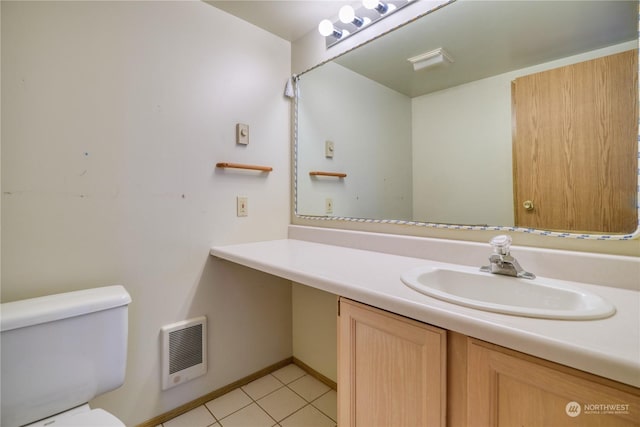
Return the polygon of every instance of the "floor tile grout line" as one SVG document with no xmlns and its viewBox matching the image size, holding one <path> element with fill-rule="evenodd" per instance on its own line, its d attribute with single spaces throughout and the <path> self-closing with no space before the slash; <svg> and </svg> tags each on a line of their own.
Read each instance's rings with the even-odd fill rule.
<svg viewBox="0 0 640 427">
<path fill-rule="evenodd" d="M 218 423 L 219 425 L 220 421 L 206 405 L 206 403 L 203 403 L 202 405 L 211 415 L 214 419 L 215 420 L 214 424 L 217 423 Z"/>
<path fill-rule="evenodd" d="M 299 412 L 305 408 L 306 407 L 310 405 L 311 404 L 307 402 L 304 406 L 296 410 L 292 413 L 287 416 L 280 421 L 281 422 L 282 422 L 291 417 L 295 414 Z"/>
<path fill-rule="evenodd" d="M 286 388 L 298 396 L 302 398 L 302 399 L 305 403 L 304 407 L 311 403 L 301 396 L 293 390 L 286 384 L 279 380 L 283 385 L 283 386 L 260 398 L 261 399 L 282 389 L 282 388 Z M 254 402 L 273 419 L 274 419 L 278 426 L 281 422 L 302 408 L 300 408 L 287 416 L 281 420 L 278 420 L 273 416 L 264 408 L 262 407 L 258 401 Z"/>
<path fill-rule="evenodd" d="M 225 394 L 227 394 L 235 390 L 240 390 L 246 396 L 251 400 L 251 402 L 231 412 L 223 417 L 220 418 L 216 417 L 208 407 L 206 407 L 206 403 L 202 405 L 212 414 L 212 415 L 216 421 L 216 422 L 222 426 L 222 420 L 244 409 L 249 406 L 253 403 L 257 403 L 250 395 L 241 388 L 243 387 L 239 387 L 237 388 L 232 390 L 227 393 Z M 217 399 L 212 399 L 215 400 Z"/>
<path fill-rule="evenodd" d="M 329 390 L 319 396 L 315 399 L 308 403 L 311 405 L 323 414 L 332 420 L 332 421 L 337 422 L 337 420 L 334 420 L 332 416 L 326 413 L 321 409 L 312 403 L 320 399 L 322 397 L 328 394 L 333 390 L 331 389 L 329 389 Z"/>
<path fill-rule="evenodd" d="M 254 399 L 253 397 L 249 395 L 249 393 L 244 390 L 242 390 L 252 401 L 252 403 L 254 403 L 274 421 L 275 423 L 272 427 L 278 426 L 279 425 L 279 421 L 277 420 L 267 411 L 258 403 L 258 399 Z M 260 399 L 261 399 L 269 395 L 274 393 L 279 390 L 285 387 L 286 387 L 286 385 L 276 377 L 271 374 L 268 374 L 260 378 L 263 378 L 269 375 L 275 378 L 282 386 L 274 390 L 259 398 Z"/>
<path fill-rule="evenodd" d="M 312 400 L 307 399 L 285 384 L 285 387 L 301 398 L 306 403 L 302 407 L 296 410 L 281 420 L 275 420 L 278 424 L 305 408 L 305 407 L 310 406 L 317 410 L 323 415 L 330 419 L 331 421 L 336 422 L 333 417 L 326 413 L 322 410 L 311 403 L 328 393 L 333 389 L 330 389 L 323 393 L 318 396 Z M 264 408 L 256 401 L 259 406 L 273 418 L 276 419 L 272 415 L 268 413 L 266 409 Z M 289 382 L 293 383 L 294 381 Z"/>
<path fill-rule="evenodd" d="M 263 411 L 277 424 L 274 425 L 279 425 L 280 421 L 278 420 L 264 408 L 256 401 L 256 405 Z"/>
<path fill-rule="evenodd" d="M 278 420 L 261 405 L 257 399 L 253 401 L 266 413 L 279 425 L 283 420 L 289 417 L 303 408 L 311 404 L 312 403 L 292 389 L 286 384 L 278 379 L 274 376 L 279 382 L 283 384 L 283 386 L 259 398 L 260 400 L 284 388 L 285 388 L 292 392 L 303 400 L 305 403 L 302 407 L 296 410 L 292 413 L 288 415 L 281 420 Z M 291 383 L 296 380 L 289 382 Z M 300 377 L 301 379 L 304 375 Z"/>
<path fill-rule="evenodd" d="M 298 393 L 290 387 L 286 386 L 288 388 L 297 395 L 301 397 L 307 404 L 311 405 L 329 418 L 335 422 L 331 416 L 327 414 L 319 408 L 314 405 L 313 406 L 313 402 L 317 400 L 323 396 L 331 392 L 332 389 L 330 388 L 326 391 L 315 398 L 311 400 L 306 399 L 306 398 Z"/>
<path fill-rule="evenodd" d="M 287 386 L 292 383 L 300 379 L 309 374 L 307 374 L 303 372 L 300 376 L 293 379 L 288 382 L 283 382 L 285 381 L 281 380 L 272 373 L 271 375 L 272 375 L 281 382 L 285 385 Z"/>
<path fill-rule="evenodd" d="M 295 414 L 301 411 L 305 408 L 309 406 L 310 406 L 317 410 L 323 415 L 329 419 L 334 423 L 336 423 L 336 421 L 330 416 L 326 414 L 321 410 L 313 405 L 309 402 L 307 402 L 307 404 L 292 413 L 281 420 L 280 423 L 291 417 Z"/>
<path fill-rule="evenodd" d="M 279 425 L 279 422 L 265 409 L 258 403 L 258 399 L 254 399 L 253 396 L 249 396 L 258 407 L 259 408 L 272 419 L 275 423 L 272 427 Z M 261 397 L 260 398 L 260 399 L 264 399 L 266 397 L 287 386 L 275 376 L 271 373 L 264 376 L 263 378 L 269 375 L 276 379 L 282 386 L 268 393 Z M 246 395 L 250 394 L 243 390 Z"/>
<path fill-rule="evenodd" d="M 257 403 L 257 401 L 266 397 L 274 393 L 283 388 L 288 387 L 285 385 L 283 385 L 273 390 L 264 395 L 259 397 L 258 399 L 254 399 L 253 397 L 249 396 L 253 401 Z"/>
</svg>

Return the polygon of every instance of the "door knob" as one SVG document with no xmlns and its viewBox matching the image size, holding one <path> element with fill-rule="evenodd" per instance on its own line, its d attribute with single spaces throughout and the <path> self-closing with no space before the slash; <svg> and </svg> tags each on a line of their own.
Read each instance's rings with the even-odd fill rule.
<svg viewBox="0 0 640 427">
<path fill-rule="evenodd" d="M 523 206 L 527 211 L 531 211 L 535 208 L 534 207 L 533 201 L 529 200 L 525 200 L 527 201 L 523 202 Z"/>
</svg>

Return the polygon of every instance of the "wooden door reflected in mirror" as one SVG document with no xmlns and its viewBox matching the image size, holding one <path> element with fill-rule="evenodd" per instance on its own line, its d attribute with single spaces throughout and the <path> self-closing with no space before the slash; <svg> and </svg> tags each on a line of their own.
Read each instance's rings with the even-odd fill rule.
<svg viewBox="0 0 640 427">
<path fill-rule="evenodd" d="M 636 49 L 517 78 L 512 85 L 514 202 L 515 226 L 554 230 L 611 233 L 629 233 L 635 231 L 637 224 L 637 191 L 636 187 L 637 161 L 636 141 L 637 135 L 638 54 Z"/>
</svg>

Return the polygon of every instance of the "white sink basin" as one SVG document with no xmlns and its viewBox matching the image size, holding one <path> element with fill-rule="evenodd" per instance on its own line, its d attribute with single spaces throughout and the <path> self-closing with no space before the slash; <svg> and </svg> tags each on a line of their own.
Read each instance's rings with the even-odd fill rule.
<svg viewBox="0 0 640 427">
<path fill-rule="evenodd" d="M 453 303 L 482 310 L 521 316 L 554 319 L 570 319 L 581 320 L 605 318 L 615 314 L 615 307 L 603 298 L 569 282 L 544 278 L 524 279 L 482 272 L 471 267 L 457 266 L 453 268 L 433 267 L 425 266 L 411 270 L 401 275 L 401 279 L 406 285 L 423 294 Z"/>
</svg>

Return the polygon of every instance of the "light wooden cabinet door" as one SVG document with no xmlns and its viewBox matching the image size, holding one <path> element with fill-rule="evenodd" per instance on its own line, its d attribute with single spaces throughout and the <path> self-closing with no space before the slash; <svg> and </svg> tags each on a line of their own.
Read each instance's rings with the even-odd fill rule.
<svg viewBox="0 0 640 427">
<path fill-rule="evenodd" d="M 559 426 L 594 426 L 607 427 L 640 425 L 640 390 L 582 372 L 524 355 L 470 338 L 467 345 L 467 402 L 466 411 L 467 425 L 484 427 L 499 426 L 542 426 L 546 427 Z"/>
<path fill-rule="evenodd" d="M 338 426 L 343 427 L 424 427 L 445 425 L 446 399 L 446 331 L 365 305 L 341 298 L 339 303 L 338 334 Z"/>
</svg>

